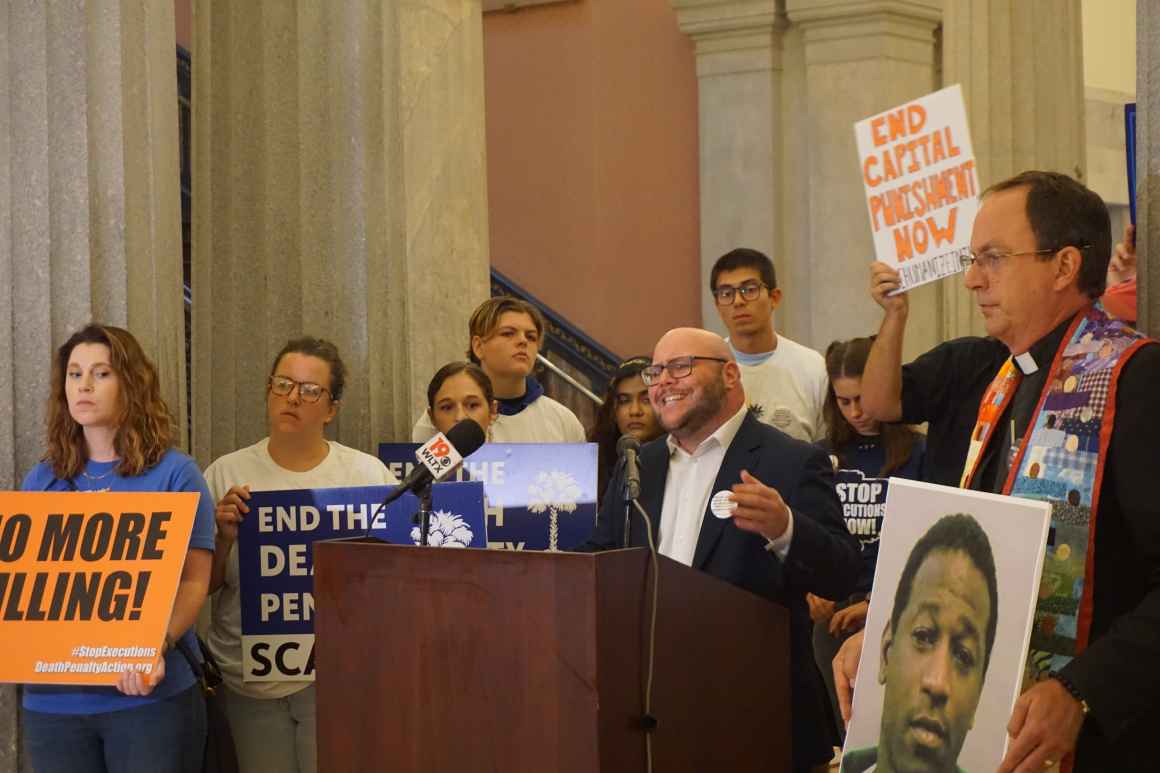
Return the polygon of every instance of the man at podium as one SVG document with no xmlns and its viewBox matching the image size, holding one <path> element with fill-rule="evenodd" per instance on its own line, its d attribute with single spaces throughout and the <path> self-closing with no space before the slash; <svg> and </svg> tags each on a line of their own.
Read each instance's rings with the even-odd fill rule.
<svg viewBox="0 0 1160 773">
<path fill-rule="evenodd" d="M 835 740 L 823 685 L 811 657 L 811 624 L 805 599 L 806 591 L 831 600 L 848 596 L 857 578 L 859 545 L 845 526 L 834 487 L 831 463 L 822 451 L 761 422 L 749 411 L 738 365 L 724 339 L 701 329 L 681 328 L 666 332 L 655 348 L 652 365 L 641 372 L 660 423 L 669 434 L 641 447 L 641 505 L 651 515 L 658 552 L 672 559 L 715 576 L 787 608 L 791 617 L 792 747 L 793 771 L 804 773 L 830 761 Z M 624 546 L 625 493 L 622 470 L 608 490 L 593 533 L 581 550 L 598 551 Z M 643 520 L 635 514 L 630 522 L 630 546 L 648 545 Z"/>
</svg>

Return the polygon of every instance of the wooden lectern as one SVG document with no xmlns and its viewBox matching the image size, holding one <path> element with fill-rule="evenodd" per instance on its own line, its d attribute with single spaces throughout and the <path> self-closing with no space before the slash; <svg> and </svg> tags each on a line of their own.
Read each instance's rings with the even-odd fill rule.
<svg viewBox="0 0 1160 773">
<path fill-rule="evenodd" d="M 645 770 L 645 735 L 641 728 L 651 590 L 648 554 L 642 548 L 594 554 L 422 548 L 358 540 L 314 544 L 318 759 L 321 772 L 388 771 L 395 773 L 521 773 L 625 773 Z M 790 762 L 789 620 L 784 608 L 661 556 L 652 711 L 659 723 L 653 734 L 653 769 L 659 773 L 683 771 L 789 771 Z"/>
</svg>

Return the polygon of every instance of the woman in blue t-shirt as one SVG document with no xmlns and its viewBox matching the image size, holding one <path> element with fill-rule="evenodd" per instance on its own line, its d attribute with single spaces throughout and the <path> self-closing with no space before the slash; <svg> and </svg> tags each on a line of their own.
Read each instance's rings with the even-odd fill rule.
<svg viewBox="0 0 1160 773">
<path fill-rule="evenodd" d="M 207 594 L 214 542 L 214 504 L 195 461 L 173 448 L 177 427 L 161 397 L 157 373 L 132 335 L 121 328 L 92 324 L 75 333 L 54 355 L 48 412 L 47 454 L 24 479 L 22 489 L 28 491 L 196 492 L 200 495 L 189 546 L 163 648 L 163 655 L 149 676 L 131 670 L 122 673 L 115 687 L 25 685 L 23 696 L 23 741 L 36 773 L 125 773 L 143 771 L 154 773 L 190 773 L 200 770 L 206 735 L 205 703 L 189 663 L 181 651 L 198 652 L 193 626 Z"/>
<path fill-rule="evenodd" d="M 879 537 L 883 521 L 888 477 L 899 477 L 920 480 L 925 452 L 925 438 L 908 425 L 880 423 L 863 413 L 861 406 L 862 377 L 873 340 L 866 337 L 834 342 L 826 349 L 825 362 L 829 383 L 823 410 L 827 429 L 824 444 L 834 463 L 837 488 L 848 529 L 860 540 L 862 564 L 854 594 L 845 599 L 827 600 L 807 593 L 811 617 L 814 621 L 814 648 L 816 661 L 828 686 L 839 730 L 843 724 L 838 713 L 830 664 L 842 642 L 864 626 L 878 553 Z"/>
</svg>

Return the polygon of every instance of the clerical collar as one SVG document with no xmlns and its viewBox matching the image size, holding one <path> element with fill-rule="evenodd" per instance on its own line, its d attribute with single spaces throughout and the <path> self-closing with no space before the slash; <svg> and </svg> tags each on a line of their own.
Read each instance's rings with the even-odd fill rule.
<svg viewBox="0 0 1160 773">
<path fill-rule="evenodd" d="M 1013 357 L 1019 368 L 1024 375 L 1031 375 L 1038 371 L 1039 367 L 1034 358 L 1030 352 L 1026 352 Z"/>
<path fill-rule="evenodd" d="M 1063 338 L 1074 319 L 1074 315 L 1062 322 L 1055 328 L 1036 342 L 1026 352 L 1014 356 L 1014 360 L 1024 375 L 1031 375 L 1048 366 L 1053 362 Z"/>
</svg>

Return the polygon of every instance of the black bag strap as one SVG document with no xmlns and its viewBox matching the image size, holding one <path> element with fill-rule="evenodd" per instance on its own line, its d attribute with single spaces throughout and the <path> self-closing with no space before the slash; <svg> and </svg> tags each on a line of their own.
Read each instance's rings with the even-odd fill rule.
<svg viewBox="0 0 1160 773">
<path fill-rule="evenodd" d="M 204 694 L 208 696 L 214 695 L 218 686 L 222 684 L 222 676 L 217 664 L 202 640 L 197 636 L 196 641 L 204 659 L 197 658 L 182 636 L 176 640 L 175 646 L 187 661 Z"/>
</svg>

